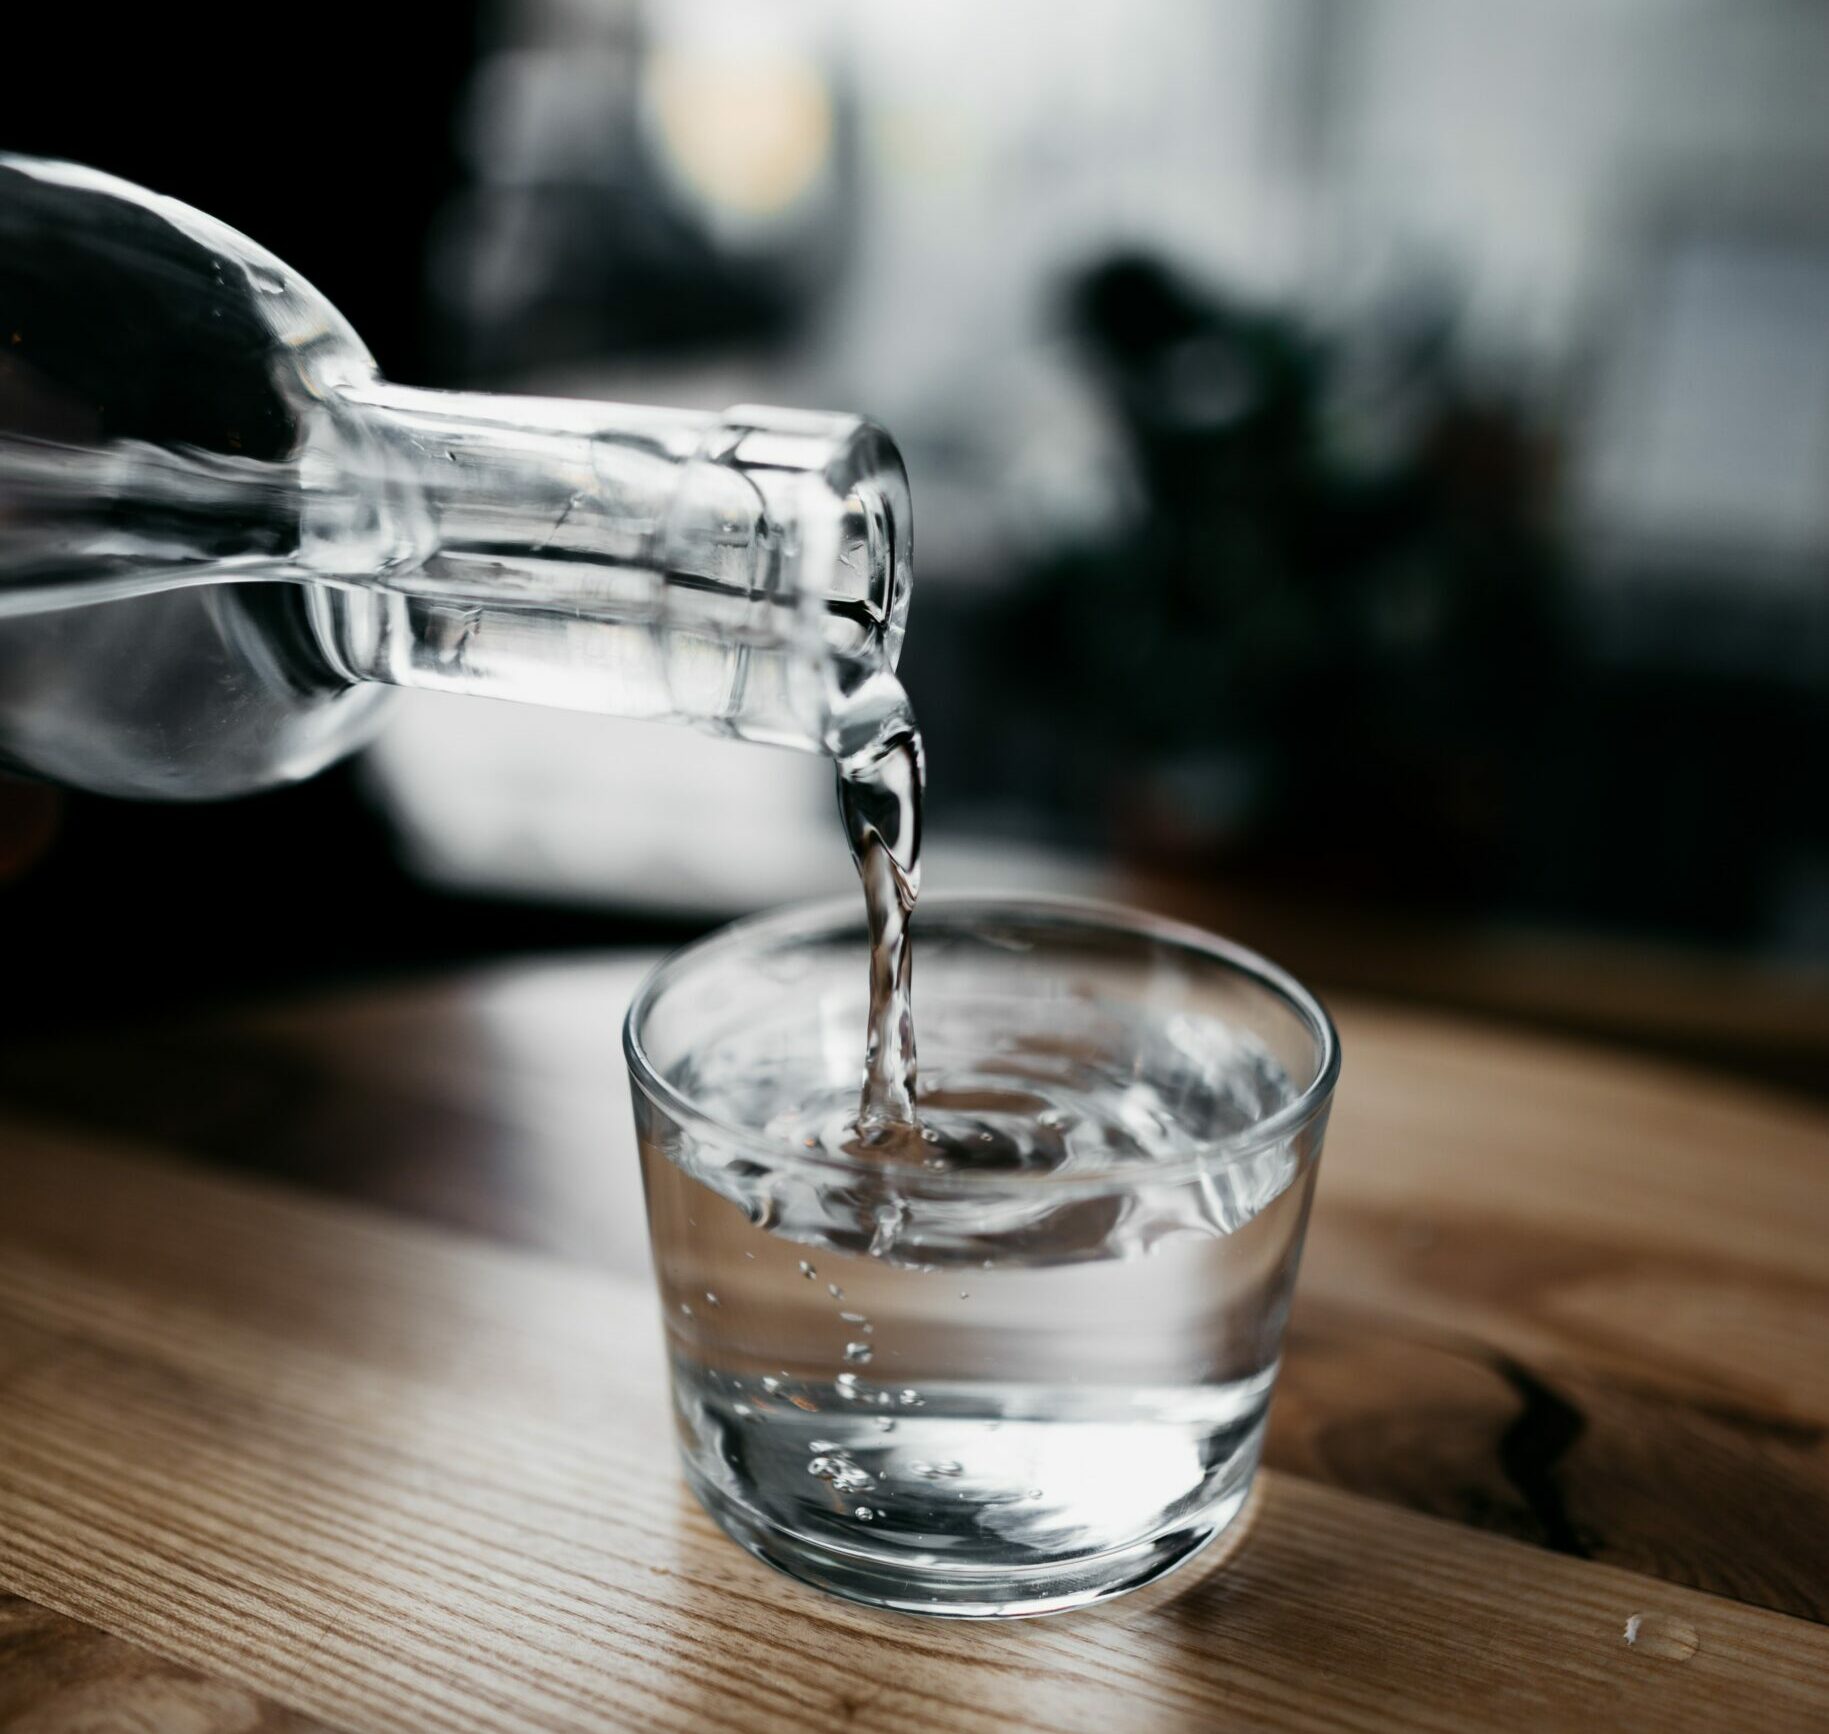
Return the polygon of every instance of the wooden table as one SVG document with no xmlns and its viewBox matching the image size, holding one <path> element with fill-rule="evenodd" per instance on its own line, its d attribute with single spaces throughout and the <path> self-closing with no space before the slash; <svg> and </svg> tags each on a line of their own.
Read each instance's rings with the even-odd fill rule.
<svg viewBox="0 0 1829 1734">
<path fill-rule="evenodd" d="M 1056 1620 L 970 1627 L 867 1613 L 774 1576 L 716 1533 L 675 1473 L 616 1023 L 640 959 L 521 967 L 0 1057 L 0 1592 L 0 1727 L 19 1731 L 407 1729 L 954 1730 L 1623 1728 L 1769 1730 L 1829 1726 L 1829 1118 L 1778 1097 L 1473 1025 L 1342 1004 L 1345 1067 L 1262 1481 L 1246 1532 L 1225 1558 L 1134 1597 Z"/>
</svg>

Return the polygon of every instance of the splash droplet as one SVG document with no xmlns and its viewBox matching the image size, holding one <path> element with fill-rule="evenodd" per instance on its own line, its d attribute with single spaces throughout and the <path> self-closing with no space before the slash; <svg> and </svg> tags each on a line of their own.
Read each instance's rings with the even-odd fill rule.
<svg viewBox="0 0 1829 1734">
<path fill-rule="evenodd" d="M 815 1279 L 817 1275 L 816 1268 L 808 1261 L 803 1259 L 798 1262 L 799 1270 L 803 1277 L 809 1280 Z"/>
<path fill-rule="evenodd" d="M 860 1341 L 852 1341 L 845 1344 L 844 1355 L 846 1361 L 855 1364 L 866 1364 L 872 1360 L 874 1351 L 868 1343 Z"/>
<path fill-rule="evenodd" d="M 707 1305 L 713 1308 L 719 1307 L 721 1304 L 717 1296 L 713 1291 L 708 1290 L 704 1292 L 704 1298 Z"/>
<path fill-rule="evenodd" d="M 1700 1637 L 1693 1625 L 1672 1616 L 1650 1613 L 1634 1613 L 1625 1623 L 1624 1640 L 1627 1645 L 1646 1654 L 1674 1661 L 1687 1661 L 1700 1649 Z"/>
<path fill-rule="evenodd" d="M 827 1285 L 828 1292 L 831 1297 L 835 1299 L 844 1299 L 844 1291 L 837 1283 L 832 1282 Z"/>
</svg>

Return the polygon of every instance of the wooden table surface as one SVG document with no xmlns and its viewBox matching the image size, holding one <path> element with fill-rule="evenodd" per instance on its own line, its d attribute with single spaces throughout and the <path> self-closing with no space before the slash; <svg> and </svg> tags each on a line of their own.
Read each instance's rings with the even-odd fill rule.
<svg viewBox="0 0 1829 1734">
<path fill-rule="evenodd" d="M 1361 1003 L 1336 1006 L 1347 1055 L 1258 1495 L 1227 1555 L 1131 1598 L 1047 1621 L 968 1626 L 873 1614 L 772 1575 L 717 1534 L 676 1474 L 616 1027 L 641 959 L 518 967 L 0 1056 L 0 1729 L 53 1731 L 404 1729 L 955 1730 L 1627 1728 L 1769 1730 L 1829 1725 L 1829 1121 L 1801 1103 L 1649 1064 Z"/>
</svg>

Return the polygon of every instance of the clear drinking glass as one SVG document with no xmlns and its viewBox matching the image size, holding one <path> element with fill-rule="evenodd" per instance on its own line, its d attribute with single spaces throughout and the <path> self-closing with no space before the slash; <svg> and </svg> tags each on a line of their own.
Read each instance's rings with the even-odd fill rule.
<svg viewBox="0 0 1829 1734">
<path fill-rule="evenodd" d="M 916 996 L 926 1157 L 837 1148 L 825 1130 L 855 1107 L 865 1029 L 867 958 L 861 905 L 822 905 L 740 922 L 664 961 L 635 996 L 624 1034 L 687 1479 L 722 1528 L 761 1558 L 821 1587 L 880 1606 L 960 1616 L 1034 1615 L 1136 1588 L 1184 1561 L 1233 1522 L 1249 1490 L 1261 1445 L 1338 1059 L 1334 1029 L 1314 996 L 1266 961 L 1195 929 L 1097 904 L 925 897 L 918 908 Z"/>
</svg>

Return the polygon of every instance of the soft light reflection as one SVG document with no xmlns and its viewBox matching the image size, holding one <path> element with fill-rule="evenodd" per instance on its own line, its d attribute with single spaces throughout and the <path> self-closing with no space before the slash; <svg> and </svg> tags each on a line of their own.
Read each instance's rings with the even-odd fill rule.
<svg viewBox="0 0 1829 1734">
<path fill-rule="evenodd" d="M 834 133 L 831 96 L 816 64 L 797 58 L 755 55 L 731 56 L 697 46 L 657 49 L 643 74 L 646 110 L 669 165 L 688 189 L 716 213 L 749 219 L 774 217 L 787 211 L 816 188 L 829 164 Z"/>
<path fill-rule="evenodd" d="M 1100 1536 L 1148 1527 L 1171 1501 L 1170 1490 L 1181 1487 L 1188 1496 L 1200 1489 L 1204 1475 L 1199 1444 L 1194 1436 L 1161 1428 L 1094 1424 L 1074 1425 L 1007 1423 L 996 1433 L 974 1435 L 969 1476 L 953 1485 L 969 1495 L 974 1480 L 995 1488 L 1019 1484 L 1026 1476 L 1045 1502 L 1050 1489 L 1071 1489 L 1074 1527 Z M 978 1516 L 982 1528 L 995 1534 L 1006 1528 L 1034 1536 L 1036 1505 L 1026 1502 L 1020 1505 L 984 1504 Z M 1070 1545 L 1070 1536 L 1063 1534 L 1061 1545 Z"/>
</svg>

